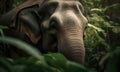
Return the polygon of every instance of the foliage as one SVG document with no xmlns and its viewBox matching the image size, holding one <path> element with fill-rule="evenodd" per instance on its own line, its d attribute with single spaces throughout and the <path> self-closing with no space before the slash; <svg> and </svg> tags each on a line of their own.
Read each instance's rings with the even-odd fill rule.
<svg viewBox="0 0 120 72">
<path fill-rule="evenodd" d="M 88 72 L 86 68 L 83 67 L 83 66 L 73 62 L 69 61 L 61 54 L 57 53 L 41 55 L 36 48 L 32 47 L 33 46 L 26 44 L 28 43 L 24 43 L 24 42 L 13 38 L 5 37 L 0 37 L 0 42 L 4 42 L 15 46 L 18 48 L 19 48 L 25 51 L 32 56 L 30 57 L 28 57 L 16 59 L 8 58 L 0 57 L 0 72 L 80 72 L 78 71 L 84 72 Z"/>
<path fill-rule="evenodd" d="M 1 36 L 0 38 L 0 42 L 5 43 L 7 43 L 13 45 L 22 50 L 23 50 L 31 56 L 29 57 L 11 58 L 7 58 L 1 55 L 4 52 L 0 51 L 0 72 L 118 72 L 119 67 L 120 63 L 120 37 L 120 24 L 119 20 L 120 18 L 119 14 L 120 10 L 119 11 L 120 4 L 115 4 L 110 6 L 102 7 L 101 0 L 83 0 L 84 7 L 87 14 L 88 23 L 88 27 L 86 31 L 85 41 L 86 55 L 85 67 L 76 63 L 70 61 L 65 58 L 62 54 L 56 53 L 50 53 L 42 55 L 42 54 L 38 52 L 38 50 L 30 45 L 25 43 L 25 42 L 15 39 L 7 37 L 4 37 L 4 33 L 1 30 L 8 27 L 0 26 L 0 32 Z M 14 0 L 13 7 L 17 6 L 18 5 L 23 1 L 25 0 Z M 2 47 L 0 46 L 0 48 L 4 48 Z M 112 11 L 112 16 L 111 14 Z"/>
<path fill-rule="evenodd" d="M 120 27 L 119 23 L 117 23 L 120 16 L 118 12 L 120 11 L 118 8 L 119 8 L 119 4 L 115 4 L 111 6 L 109 6 L 103 7 L 101 3 L 103 2 L 100 0 L 84 0 L 85 9 L 86 9 L 88 15 L 87 17 L 89 22 L 88 24 L 88 28 L 86 32 L 85 42 L 86 52 L 86 66 L 96 71 L 101 72 L 105 71 L 106 66 L 110 67 L 108 69 L 107 67 L 107 72 L 110 72 L 111 69 L 111 72 L 113 72 L 114 69 L 114 72 L 118 72 L 113 68 L 116 67 L 118 65 L 115 60 L 111 58 L 112 59 L 109 59 L 113 61 L 111 65 L 110 62 L 107 63 L 107 59 L 108 60 L 115 51 L 116 54 L 116 49 L 120 50 L 120 42 L 119 44 L 120 38 L 119 40 L 120 35 L 120 31 L 119 27 Z M 109 15 L 109 12 L 112 12 L 114 14 L 118 16 L 118 17 L 114 16 L 114 18 Z M 115 59 L 119 59 L 120 58 L 119 56 Z M 112 10 L 110 9 L 115 8 L 117 9 Z M 120 51 L 117 52 L 120 54 Z M 109 65 L 105 65 L 107 64 L 108 64 Z M 117 22 L 116 20 L 117 20 L 118 20 Z"/>
</svg>

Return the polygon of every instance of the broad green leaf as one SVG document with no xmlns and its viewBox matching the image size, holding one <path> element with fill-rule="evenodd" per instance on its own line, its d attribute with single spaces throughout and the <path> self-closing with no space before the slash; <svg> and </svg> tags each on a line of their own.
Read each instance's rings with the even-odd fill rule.
<svg viewBox="0 0 120 72">
<path fill-rule="evenodd" d="M 24 65 L 14 65 L 12 69 L 13 71 L 14 72 L 24 72 L 24 69 L 27 67 Z"/>
<path fill-rule="evenodd" d="M 40 59 L 43 64 L 46 64 L 44 60 L 44 58 L 37 49 L 30 45 L 24 42 L 17 39 L 12 38 L 8 37 L 0 37 L 0 42 L 2 42 L 10 44 L 17 47 L 17 48 L 21 49 L 25 51 L 29 54 L 39 59 Z"/>
<path fill-rule="evenodd" d="M 2 71 L 4 71 L 5 68 L 5 72 L 7 70 L 8 71 L 12 71 L 12 64 L 5 58 L 0 57 L 0 66 Z M 1 68 L 1 66 L 2 66 L 2 67 Z"/>
<path fill-rule="evenodd" d="M 45 59 L 48 63 L 49 64 L 52 66 L 62 70 L 63 69 L 67 68 L 66 67 L 67 60 L 62 54 L 58 53 L 49 53 L 51 54 L 47 54 L 43 55 L 45 56 Z"/>
<path fill-rule="evenodd" d="M 7 29 L 9 27 L 1 25 L 0 24 L 0 29 Z"/>
<path fill-rule="evenodd" d="M 67 72 L 88 72 L 88 70 L 83 66 L 74 62 L 68 61 L 67 64 Z"/>
</svg>

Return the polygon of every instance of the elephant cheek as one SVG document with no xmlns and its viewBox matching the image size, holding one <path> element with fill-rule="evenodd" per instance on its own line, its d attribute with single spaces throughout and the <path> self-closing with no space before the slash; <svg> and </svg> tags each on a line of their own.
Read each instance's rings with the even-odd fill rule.
<svg viewBox="0 0 120 72">
<path fill-rule="evenodd" d="M 66 56 L 69 60 L 74 61 L 78 63 L 83 64 L 84 63 L 85 51 L 84 45 L 83 42 L 83 36 L 77 35 L 76 37 L 76 34 L 72 34 L 74 35 L 68 35 L 64 36 L 64 39 L 63 36 L 58 40 L 58 51 Z"/>
</svg>

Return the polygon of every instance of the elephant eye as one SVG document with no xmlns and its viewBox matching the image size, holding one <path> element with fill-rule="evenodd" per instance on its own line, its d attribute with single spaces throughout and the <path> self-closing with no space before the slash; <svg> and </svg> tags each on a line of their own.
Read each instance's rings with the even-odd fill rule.
<svg viewBox="0 0 120 72">
<path fill-rule="evenodd" d="M 50 22 L 49 29 L 51 34 L 56 34 L 57 30 L 58 26 L 57 28 L 57 22 L 53 20 Z"/>
</svg>

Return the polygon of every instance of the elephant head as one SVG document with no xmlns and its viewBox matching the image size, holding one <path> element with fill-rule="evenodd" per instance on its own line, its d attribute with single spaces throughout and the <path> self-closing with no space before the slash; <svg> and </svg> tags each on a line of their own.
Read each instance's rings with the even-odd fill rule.
<svg viewBox="0 0 120 72">
<path fill-rule="evenodd" d="M 50 52 L 48 51 L 55 52 L 59 52 L 63 54 L 69 59 L 76 62 L 81 63 L 85 62 L 84 61 L 85 53 L 84 42 L 83 40 L 85 29 L 87 25 L 87 20 L 85 16 L 84 15 L 84 10 L 82 4 L 77 0 L 44 0 L 44 1 L 40 3 L 38 1 L 36 4 L 20 9 L 17 14 L 14 22 L 13 25 L 20 33 L 25 34 L 29 37 L 30 41 L 42 51 L 45 52 Z"/>
</svg>

